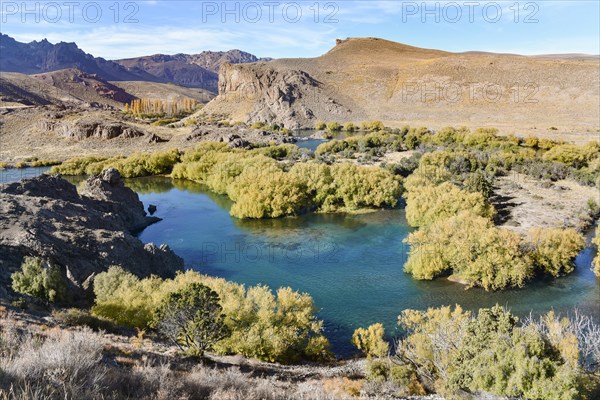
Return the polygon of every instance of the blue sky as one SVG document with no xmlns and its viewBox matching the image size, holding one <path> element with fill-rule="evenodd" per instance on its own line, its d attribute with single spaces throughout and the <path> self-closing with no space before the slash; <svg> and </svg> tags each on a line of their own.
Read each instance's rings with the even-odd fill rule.
<svg viewBox="0 0 600 400">
<path fill-rule="evenodd" d="M 313 57 L 327 52 L 335 43 L 335 38 L 358 37 L 379 37 L 416 46 L 453 51 L 474 50 L 528 54 L 569 53 L 600 54 L 600 1 L 435 1 L 285 1 L 177 1 L 82 1 L 66 0 L 31 2 L 1 0 L 1 31 L 21 41 L 41 40 L 76 42 L 84 51 L 110 59 L 161 53 L 196 53 L 206 50 L 227 50 L 236 48 L 264 57 Z"/>
</svg>

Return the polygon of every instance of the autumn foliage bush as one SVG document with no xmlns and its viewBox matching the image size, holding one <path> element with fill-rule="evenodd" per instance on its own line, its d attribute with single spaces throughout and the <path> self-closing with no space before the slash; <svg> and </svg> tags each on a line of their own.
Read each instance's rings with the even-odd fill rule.
<svg viewBox="0 0 600 400">
<path fill-rule="evenodd" d="M 267 287 L 262 285 L 247 288 L 243 285 L 189 271 L 178 275 L 173 279 L 164 280 L 157 277 L 151 277 L 141 280 L 118 267 L 112 267 L 106 272 L 98 275 L 94 288 L 96 303 L 92 310 L 94 314 L 120 324 L 146 329 L 155 320 L 157 311 L 170 295 L 193 284 L 202 284 L 217 294 L 224 318 L 224 323 L 230 335 L 216 342 L 212 347 L 216 352 L 224 354 L 239 354 L 267 361 L 292 362 L 302 359 L 326 360 L 331 356 L 327 339 L 322 335 L 323 323 L 315 317 L 316 310 L 312 299 L 309 294 L 296 292 L 289 288 L 280 288 L 274 293 Z"/>
<path fill-rule="evenodd" d="M 194 180 L 205 184 L 215 192 L 225 194 L 235 202 L 230 213 L 239 218 L 275 218 L 288 215 L 293 215 L 312 210 L 328 212 L 335 211 L 349 211 L 362 208 L 394 206 L 400 195 L 400 180 L 388 171 L 380 168 L 359 166 L 351 164 L 339 164 L 329 165 L 318 163 L 297 163 L 287 169 L 273 158 L 265 156 L 265 149 L 257 149 L 249 151 L 231 149 L 215 144 L 204 144 L 182 156 L 182 161 L 173 168 L 172 177 Z"/>
</svg>

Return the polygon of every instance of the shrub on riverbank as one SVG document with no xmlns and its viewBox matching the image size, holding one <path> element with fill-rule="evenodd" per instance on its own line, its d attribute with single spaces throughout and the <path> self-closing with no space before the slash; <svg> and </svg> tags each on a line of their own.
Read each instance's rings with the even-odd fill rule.
<svg viewBox="0 0 600 400">
<path fill-rule="evenodd" d="M 453 278 L 467 285 L 467 287 L 480 286 L 488 290 L 495 290 L 510 287 L 521 287 L 533 276 L 534 266 L 528 262 L 522 249 L 520 236 L 514 232 L 494 227 L 490 220 L 467 211 L 463 211 L 453 217 L 439 220 L 410 234 L 405 240 L 411 247 L 404 269 L 416 279 L 429 280 L 444 274 L 451 274 Z"/>
<path fill-rule="evenodd" d="M 330 166 L 325 164 L 300 162 L 293 165 L 286 171 L 283 165 L 263 154 L 288 157 L 290 150 L 285 145 L 277 147 L 283 152 L 263 149 L 247 150 L 233 150 L 214 144 L 205 144 L 192 151 L 186 152 L 182 158 L 182 162 L 175 166 L 172 173 L 173 178 L 189 179 L 206 184 L 210 189 L 222 194 L 226 194 L 234 203 L 230 214 L 239 218 L 274 218 L 314 210 L 326 212 L 355 210 L 363 208 L 394 206 L 400 195 L 400 180 L 388 171 L 380 168 L 359 166 L 352 164 L 335 164 Z"/>
<path fill-rule="evenodd" d="M 543 272 L 555 277 L 571 273 L 575 267 L 573 260 L 585 246 L 585 241 L 583 236 L 573 229 L 550 229 L 534 228 L 529 231 L 527 240 L 530 245 L 532 262 Z"/>
<path fill-rule="evenodd" d="M 225 354 L 239 354 L 267 361 L 293 362 L 303 358 L 322 360 L 330 357 L 328 340 L 322 335 L 322 322 L 315 317 L 315 307 L 309 294 L 296 292 L 289 288 L 280 288 L 274 293 L 265 286 L 246 287 L 220 278 L 209 277 L 190 271 L 178 275 L 175 279 L 165 280 L 155 277 L 140 280 L 131 274 L 112 266 L 107 272 L 98 275 L 99 284 L 95 285 L 96 303 L 93 309 L 94 314 L 111 320 L 116 323 L 143 328 L 147 327 L 154 317 L 156 308 L 169 294 L 181 289 L 192 283 L 198 283 L 206 286 L 218 294 L 225 319 L 224 323 L 231 332 L 230 336 L 219 341 L 214 346 L 214 351 Z"/>
<path fill-rule="evenodd" d="M 469 211 L 463 211 L 453 217 L 441 219 L 409 235 L 405 241 L 412 246 L 404 269 L 417 279 L 429 280 L 442 275 L 451 274 L 451 278 L 465 284 L 469 287 L 480 286 L 487 290 L 495 290 L 511 287 L 521 287 L 538 272 L 556 277 L 574 271 L 573 260 L 583 248 L 585 243 L 582 236 L 572 229 L 533 229 L 526 240 L 514 232 L 494 226 L 490 219 L 479 216 Z"/>
<path fill-rule="evenodd" d="M 407 191 L 405 196 L 407 200 L 406 211 L 406 217 L 409 224 L 414 227 L 425 227 L 439 220 L 458 215 L 462 210 L 469 210 L 475 215 L 491 219 L 495 213 L 494 207 L 488 203 L 483 195 L 478 192 L 470 192 L 459 188 L 451 183 L 446 182 L 436 186 L 431 185 L 422 186 L 416 190 Z"/>
<path fill-rule="evenodd" d="M 97 157 L 94 156 L 73 158 L 59 165 L 52 168 L 50 172 L 54 174 L 73 175 L 96 175 L 108 168 L 117 168 L 123 177 L 128 178 L 156 175 L 170 173 L 174 165 L 180 161 L 180 155 L 178 150 L 174 149 L 173 150 L 151 153 L 139 153 L 133 154 L 128 157 L 119 156 L 111 158 Z"/>
<path fill-rule="evenodd" d="M 384 340 L 385 331 L 383 326 L 380 322 L 372 325 L 367 328 L 359 328 L 354 331 L 352 338 L 352 343 L 362 352 L 369 357 L 384 357 L 388 355 L 389 349 L 389 344 Z"/>
</svg>

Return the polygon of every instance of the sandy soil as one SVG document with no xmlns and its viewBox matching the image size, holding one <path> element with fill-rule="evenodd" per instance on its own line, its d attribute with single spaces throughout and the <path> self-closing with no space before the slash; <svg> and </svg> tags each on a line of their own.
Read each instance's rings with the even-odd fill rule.
<svg viewBox="0 0 600 400">
<path fill-rule="evenodd" d="M 600 191 L 596 188 L 584 186 L 572 181 L 558 181 L 549 185 L 522 174 L 513 173 L 509 176 L 498 178 L 495 184 L 496 197 L 491 200 L 497 208 L 501 225 L 507 228 L 525 234 L 531 227 L 540 227 L 557 228 L 568 227 L 581 228 L 582 222 L 581 216 L 588 214 L 589 208 L 587 204 L 589 199 L 595 200 L 600 205 Z"/>
</svg>

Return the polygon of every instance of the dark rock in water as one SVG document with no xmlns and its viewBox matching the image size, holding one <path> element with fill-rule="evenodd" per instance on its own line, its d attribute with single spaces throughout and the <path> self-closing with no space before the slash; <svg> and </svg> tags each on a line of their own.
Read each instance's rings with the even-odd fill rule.
<svg viewBox="0 0 600 400">
<path fill-rule="evenodd" d="M 0 289 L 0 297 L 9 294 L 11 283 L 10 275 L 19 269 L 25 256 L 37 256 L 59 265 L 68 279 L 73 297 L 77 299 L 84 298 L 91 290 L 93 278 L 113 265 L 119 265 L 140 277 L 153 274 L 165 277 L 173 276 L 175 272 L 183 267 L 183 260 L 165 245 L 143 244 L 133 233 L 161 219 L 147 216 L 143 206 L 136 193 L 125 187 L 118 171 L 110 168 L 87 180 L 79 195 L 74 186 L 59 176 L 42 175 L 38 177 L 0 186 Z"/>
<path fill-rule="evenodd" d="M 151 216 L 152 215 L 157 211 L 157 206 L 152 204 L 151 203 L 148 207 L 148 212 Z"/>
</svg>

